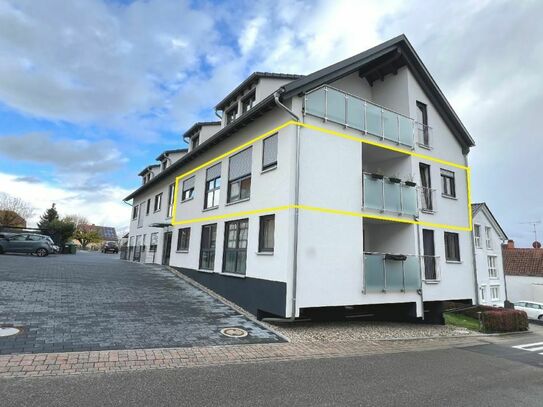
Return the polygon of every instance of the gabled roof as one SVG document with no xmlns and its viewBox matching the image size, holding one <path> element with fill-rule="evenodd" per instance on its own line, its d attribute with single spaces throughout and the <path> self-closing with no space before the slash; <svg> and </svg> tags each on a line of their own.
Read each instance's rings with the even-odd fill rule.
<svg viewBox="0 0 543 407">
<path fill-rule="evenodd" d="M 175 153 L 181 153 L 185 152 L 185 154 L 188 150 L 187 148 L 183 148 L 181 149 L 167 150 L 160 154 L 156 159 L 158 161 L 160 161 L 168 155 Z"/>
<path fill-rule="evenodd" d="M 292 74 L 282 73 L 260 72 L 254 72 L 233 90 L 215 106 L 215 110 L 222 110 L 228 106 L 231 102 L 243 89 L 251 86 L 255 82 L 262 78 L 289 79 L 293 80 L 298 79 L 303 77 L 303 75 Z"/>
<path fill-rule="evenodd" d="M 294 96 L 302 94 L 323 84 L 332 82 L 345 76 L 358 72 L 361 77 L 365 77 L 371 84 L 377 77 L 381 77 L 398 69 L 403 65 L 407 65 L 433 105 L 439 113 L 451 131 L 463 147 L 464 153 L 476 144 L 448 102 L 444 95 L 419 57 L 405 35 L 402 34 L 373 48 L 296 80 L 283 86 L 282 99 L 287 99 Z"/>
<path fill-rule="evenodd" d="M 520 276 L 543 277 L 543 249 L 531 248 L 512 248 L 502 247 L 502 251 L 505 275 Z"/>
<path fill-rule="evenodd" d="M 185 139 L 192 136 L 192 135 L 198 131 L 204 126 L 220 126 L 222 122 L 218 121 L 205 121 L 203 122 L 197 122 L 190 127 L 183 135 L 182 138 Z"/>
<path fill-rule="evenodd" d="M 150 165 L 143 169 L 138 175 L 138 176 L 142 176 L 147 172 L 153 168 L 156 168 L 161 166 L 158 164 L 152 164 L 154 165 Z"/>
<path fill-rule="evenodd" d="M 502 240 L 507 240 L 508 238 L 504 230 L 503 230 L 485 202 L 480 203 L 472 203 L 472 218 L 474 218 L 477 213 L 482 210 L 485 214 Z"/>
</svg>

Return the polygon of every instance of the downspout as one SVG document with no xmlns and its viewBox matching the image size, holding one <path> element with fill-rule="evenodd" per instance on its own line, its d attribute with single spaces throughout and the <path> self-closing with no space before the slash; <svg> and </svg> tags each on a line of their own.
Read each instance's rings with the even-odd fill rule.
<svg viewBox="0 0 543 407">
<path fill-rule="evenodd" d="M 217 110 L 214 111 L 215 115 L 221 120 L 222 123 L 222 116 L 220 115 L 219 114 Z"/>
<path fill-rule="evenodd" d="M 480 305 L 478 277 L 476 259 L 476 253 L 474 237 L 473 231 L 470 232 L 471 245 L 472 249 L 473 269 L 475 282 L 474 287 L 475 285 L 475 304 Z M 464 156 L 465 166 L 468 167 L 467 152 Z M 472 203 L 468 201 L 468 210 L 472 212 Z M 473 216 L 472 221 L 470 226 L 468 227 L 473 228 Z M 468 174 L 466 170 L 466 182 L 467 180 Z"/>
<path fill-rule="evenodd" d="M 423 293 L 423 289 L 424 285 L 423 284 L 424 280 L 423 275 L 424 272 L 422 267 L 423 263 L 421 260 L 421 251 L 420 226 L 418 223 L 417 226 L 416 230 L 417 236 L 417 250 L 419 257 L 420 273 L 419 271 L 421 282 L 421 286 L 417 293 L 421 296 L 420 297 L 422 310 L 422 319 L 424 322 L 425 318 L 424 301 Z"/>
<path fill-rule="evenodd" d="M 296 304 L 297 282 L 298 260 L 298 246 L 299 224 L 299 190 L 300 168 L 300 126 L 296 126 L 296 137 L 295 160 L 295 180 L 294 203 L 294 220 L 293 243 L 292 281 L 291 319 L 291 320 L 295 320 L 296 316 Z M 274 99 L 277 106 L 288 113 L 296 122 L 300 122 L 300 118 L 290 109 L 279 100 L 280 91 L 276 91 L 274 94 Z"/>
</svg>

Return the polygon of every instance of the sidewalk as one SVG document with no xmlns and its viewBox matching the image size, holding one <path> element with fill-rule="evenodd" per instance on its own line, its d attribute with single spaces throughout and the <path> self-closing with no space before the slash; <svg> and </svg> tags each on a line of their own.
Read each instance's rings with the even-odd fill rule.
<svg viewBox="0 0 543 407">
<path fill-rule="evenodd" d="M 359 356 L 378 354 L 422 351 L 479 345 L 486 343 L 482 338 L 454 338 L 424 339 L 395 341 L 375 341 L 265 344 L 220 346 L 139 350 L 125 350 L 13 355 L 0 356 L 0 378 L 83 374 L 89 373 L 131 371 L 145 369 L 186 368 L 203 366 L 280 361 L 320 358 Z"/>
</svg>

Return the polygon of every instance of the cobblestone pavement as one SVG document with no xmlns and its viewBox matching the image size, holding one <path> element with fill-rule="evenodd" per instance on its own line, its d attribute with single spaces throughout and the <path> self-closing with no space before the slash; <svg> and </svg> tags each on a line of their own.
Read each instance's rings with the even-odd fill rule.
<svg viewBox="0 0 543 407">
<path fill-rule="evenodd" d="M 150 266 L 122 261 L 115 255 L 81 252 L 76 255 L 50 256 L 43 258 L 25 255 L 0 255 L 0 325 L 10 325 L 22 328 L 22 332 L 14 336 L 0 338 L 0 354 L 67 352 L 221 345 L 280 342 L 284 340 L 271 331 L 247 318 L 223 303 L 159 266 Z M 241 327 L 250 334 L 242 339 L 224 337 L 219 331 L 225 327 Z"/>
<path fill-rule="evenodd" d="M 485 342 L 476 338 L 451 338 L 393 341 L 371 341 L 312 343 L 284 343 L 220 346 L 185 348 L 111 351 L 38 354 L 26 355 L 10 355 L 0 356 L 0 378 L 67 375 L 90 373 L 105 373 L 151 369 L 182 368 L 247 363 L 357 356 L 376 354 L 422 351 L 479 345 Z"/>
</svg>

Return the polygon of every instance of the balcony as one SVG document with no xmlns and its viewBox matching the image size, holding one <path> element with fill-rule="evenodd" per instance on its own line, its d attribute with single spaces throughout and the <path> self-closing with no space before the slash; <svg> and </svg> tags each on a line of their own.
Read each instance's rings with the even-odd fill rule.
<svg viewBox="0 0 543 407">
<path fill-rule="evenodd" d="M 415 121 L 408 117 L 326 85 L 309 92 L 305 95 L 304 112 L 311 115 L 349 127 L 397 144 L 413 148 L 415 136 Z M 426 131 L 422 131 L 422 139 L 417 139 L 430 144 L 428 126 Z"/>
<path fill-rule="evenodd" d="M 413 255 L 390 254 L 370 252 L 364 253 L 364 293 L 412 292 L 418 291 L 421 287 L 421 264 L 419 256 Z"/>
<path fill-rule="evenodd" d="M 409 182 L 402 182 L 398 179 L 385 177 L 377 174 L 363 173 L 363 208 L 378 210 L 381 212 L 391 212 L 399 215 L 418 216 L 417 193 L 416 184 Z"/>
</svg>

